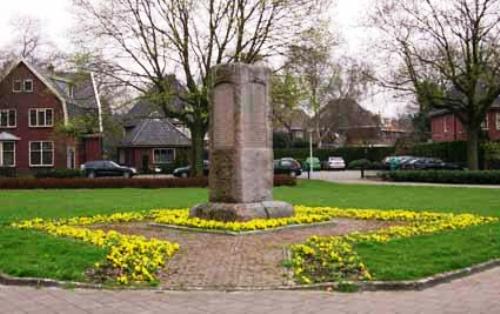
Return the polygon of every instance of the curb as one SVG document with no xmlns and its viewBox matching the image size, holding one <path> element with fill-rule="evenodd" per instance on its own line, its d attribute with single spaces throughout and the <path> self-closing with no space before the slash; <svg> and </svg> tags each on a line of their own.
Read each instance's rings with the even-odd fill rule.
<svg viewBox="0 0 500 314">
<path fill-rule="evenodd" d="M 159 288 L 137 287 L 105 287 L 99 284 L 61 281 L 51 279 L 37 278 L 27 278 L 15 277 L 0 273 L 0 285 L 11 286 L 21 286 L 42 287 L 65 288 L 96 289 L 123 290 L 146 290 L 158 292 L 167 291 L 209 291 L 232 292 L 259 291 L 266 291 L 277 290 L 282 291 L 339 289 L 340 284 L 335 282 L 330 282 L 307 285 L 274 286 L 266 287 L 209 287 L 188 286 L 181 288 Z M 436 275 L 413 281 L 383 281 L 343 282 L 342 285 L 349 285 L 357 288 L 361 291 L 398 291 L 423 290 L 444 283 L 448 282 L 484 271 L 500 266 L 500 259 L 495 259 L 490 261 L 478 264 L 458 270 L 442 273 Z"/>
<path fill-rule="evenodd" d="M 265 234 L 274 233 L 282 231 L 302 229 L 314 227 L 318 227 L 332 225 L 334 225 L 338 222 L 335 219 L 326 221 L 314 223 L 292 224 L 280 227 L 267 229 L 246 231 L 236 232 L 223 230 L 211 229 L 206 229 L 190 227 L 181 226 L 168 224 L 156 223 L 148 223 L 149 226 L 166 229 L 185 231 L 197 233 L 201 233 L 216 234 L 234 236 L 258 235 Z"/>
</svg>

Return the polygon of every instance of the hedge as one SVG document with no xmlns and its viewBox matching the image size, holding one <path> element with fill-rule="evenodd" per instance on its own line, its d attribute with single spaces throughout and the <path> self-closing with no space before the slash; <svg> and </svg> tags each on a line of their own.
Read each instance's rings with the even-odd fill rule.
<svg viewBox="0 0 500 314">
<path fill-rule="evenodd" d="M 179 188 L 204 187 L 208 187 L 208 177 L 199 177 L 195 178 L 135 178 L 131 179 L 121 178 L 101 178 L 97 179 L 79 178 L 7 178 L 0 179 L 0 189 L 86 189 L 109 188 Z M 279 175 L 274 177 L 274 186 L 294 186 L 298 183 L 295 177 Z"/>
<path fill-rule="evenodd" d="M 34 175 L 35 178 L 72 178 L 81 177 L 82 175 L 82 171 L 77 169 L 52 169 L 48 170 L 44 170 L 36 172 Z"/>
<path fill-rule="evenodd" d="M 393 171 L 382 173 L 381 175 L 384 180 L 400 182 L 415 182 L 438 183 L 471 184 L 500 184 L 500 171 L 495 170 L 493 171 L 462 171 L 440 170 L 422 170 L 420 171 Z"/>
<path fill-rule="evenodd" d="M 394 147 L 343 147 L 345 148 L 325 149 L 314 149 L 313 152 L 314 157 L 318 157 L 322 161 L 326 161 L 331 156 L 342 157 L 347 164 L 355 160 L 364 159 L 368 159 L 372 161 L 380 161 L 386 157 L 394 154 L 395 150 Z M 310 153 L 308 148 L 293 148 L 291 149 L 274 149 L 274 158 L 277 159 L 289 157 L 302 161 L 308 158 Z"/>
<path fill-rule="evenodd" d="M 467 164 L 467 143 L 462 141 L 456 141 L 454 142 L 433 143 L 429 144 L 417 144 L 410 148 L 408 155 L 423 157 L 433 157 L 441 159 L 447 162 L 453 162 L 465 167 Z M 481 145 L 479 148 L 479 161 L 480 165 L 484 165 L 484 150 Z"/>
</svg>

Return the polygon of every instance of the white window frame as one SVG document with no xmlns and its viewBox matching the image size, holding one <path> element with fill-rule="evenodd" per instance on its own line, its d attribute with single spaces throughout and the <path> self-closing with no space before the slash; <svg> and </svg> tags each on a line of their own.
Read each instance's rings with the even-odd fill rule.
<svg viewBox="0 0 500 314">
<path fill-rule="evenodd" d="M 481 124 L 482 131 L 483 130 L 489 130 L 489 117 L 487 114 L 485 119 Z"/>
<path fill-rule="evenodd" d="M 12 85 L 12 89 L 13 93 L 22 93 L 23 89 L 23 81 L 21 80 L 13 80 Z M 20 89 L 18 90 L 15 89 L 16 83 L 19 83 L 20 85 Z"/>
<path fill-rule="evenodd" d="M 17 110 L 15 109 L 0 109 L 0 115 L 3 113 L 7 113 L 7 125 L 5 126 L 3 126 L 0 124 L 0 128 L 17 128 Z M 14 124 L 12 127 L 10 124 L 10 112 L 13 111 L 15 116 L 14 119 Z M 0 119 L 0 123 L 1 123 L 1 117 Z"/>
<path fill-rule="evenodd" d="M 51 108 L 30 108 L 28 112 L 29 127 L 34 128 L 44 128 L 53 127 L 54 123 L 54 110 Z M 43 125 L 39 125 L 38 119 L 39 115 L 39 112 L 44 112 L 45 116 L 45 124 Z M 37 124 L 33 125 L 31 119 L 31 115 L 32 111 L 36 111 L 36 123 Z M 47 112 L 51 110 L 52 116 L 51 123 L 50 125 L 46 123 L 47 119 Z"/>
<path fill-rule="evenodd" d="M 34 168 L 37 167 L 52 167 L 54 166 L 55 156 L 55 146 L 54 141 L 29 141 L 29 166 Z M 47 143 L 48 142 L 52 143 L 52 150 L 51 148 L 52 156 L 52 163 L 50 164 L 43 164 L 43 151 L 44 153 L 43 147 L 43 143 Z M 32 148 L 31 150 L 32 143 L 40 143 L 40 158 L 41 164 L 34 164 L 33 165 L 31 156 L 32 158 L 31 152 L 32 154 Z"/>
<path fill-rule="evenodd" d="M 176 156 L 176 152 L 175 148 L 154 148 L 153 151 L 153 164 L 163 165 L 168 164 L 174 163 L 175 161 Z M 171 150 L 173 154 L 173 160 L 170 162 L 157 162 L 155 157 L 156 155 L 156 151 L 161 151 L 163 150 Z"/>
<path fill-rule="evenodd" d="M 34 90 L 34 81 L 31 79 L 27 79 L 23 80 L 22 84 L 22 88 L 23 92 L 28 93 L 32 93 Z M 26 89 L 26 83 L 29 82 L 31 83 L 31 88 L 30 90 Z"/>
<path fill-rule="evenodd" d="M 0 144 L 0 167 L 7 168 L 12 168 L 16 167 L 16 142 L 12 141 L 1 141 Z M 4 163 L 4 157 L 3 152 L 4 154 L 4 149 L 3 147 L 4 143 L 11 143 L 14 145 L 13 156 L 13 164 L 8 166 L 5 166 Z"/>
<path fill-rule="evenodd" d="M 496 122 L 496 129 L 500 131 L 500 112 L 496 112 L 496 118 L 495 116 L 496 120 L 495 118 Z"/>
</svg>

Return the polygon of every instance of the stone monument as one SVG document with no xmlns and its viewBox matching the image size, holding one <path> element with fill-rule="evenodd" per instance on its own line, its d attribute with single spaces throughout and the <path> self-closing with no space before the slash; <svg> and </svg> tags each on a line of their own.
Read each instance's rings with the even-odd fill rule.
<svg viewBox="0 0 500 314">
<path fill-rule="evenodd" d="M 191 209 L 190 216 L 223 221 L 246 221 L 258 218 L 272 218 L 293 216 L 294 212 L 293 206 L 284 202 L 273 201 L 272 197 L 273 177 L 273 162 L 271 108 L 269 104 L 269 80 L 270 72 L 267 67 L 237 63 L 217 66 L 212 71 L 214 86 L 211 97 L 209 136 L 210 140 L 210 170 L 209 177 L 210 203 L 198 205 Z"/>
</svg>

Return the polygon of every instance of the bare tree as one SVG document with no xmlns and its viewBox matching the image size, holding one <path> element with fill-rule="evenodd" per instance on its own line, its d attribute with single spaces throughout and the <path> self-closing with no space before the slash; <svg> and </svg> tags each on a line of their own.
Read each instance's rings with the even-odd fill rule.
<svg viewBox="0 0 500 314">
<path fill-rule="evenodd" d="M 403 92 L 409 92 L 415 95 L 420 106 L 445 109 L 457 116 L 467 130 L 468 154 L 468 165 L 470 169 L 478 169 L 478 141 L 481 125 L 488 110 L 500 94 L 500 60 L 499 56 L 500 16 L 500 0 L 458 0 L 450 1 L 428 0 L 409 0 L 405 1 L 383 0 L 375 17 L 376 25 L 387 35 L 384 47 L 393 54 L 387 58 L 398 57 L 402 66 L 399 71 L 392 73 L 391 78 L 383 81 L 384 85 Z"/>
<path fill-rule="evenodd" d="M 148 96 L 157 103 L 168 117 L 175 118 L 185 123 L 191 132 L 194 175 L 202 175 L 203 140 L 208 127 L 208 95 L 211 85 L 210 69 L 215 65 L 230 62 L 252 63 L 281 52 L 296 36 L 305 27 L 313 22 L 315 13 L 322 8 L 319 0 L 278 1 L 274 0 L 115 0 L 104 1 L 83 0 L 74 0 L 81 23 L 84 42 L 102 50 L 108 61 L 105 73 Z M 182 82 L 184 89 L 175 88 L 171 79 L 166 79 L 169 73 L 175 73 L 176 81 Z M 175 97 L 182 99 L 184 106 L 179 108 L 178 103 L 171 100 Z"/>
<path fill-rule="evenodd" d="M 4 69 L 12 62 L 20 58 L 22 58 L 33 64 L 44 67 L 50 65 L 62 65 L 65 61 L 65 54 L 59 51 L 53 43 L 49 40 L 44 31 L 44 26 L 41 20 L 29 15 L 20 15 L 12 18 L 9 27 L 12 31 L 12 41 L 7 44 L 5 49 L 0 52 L 0 63 L 3 63 Z"/>
</svg>

